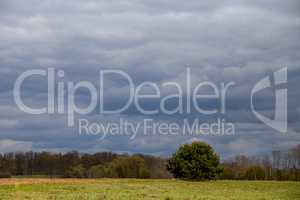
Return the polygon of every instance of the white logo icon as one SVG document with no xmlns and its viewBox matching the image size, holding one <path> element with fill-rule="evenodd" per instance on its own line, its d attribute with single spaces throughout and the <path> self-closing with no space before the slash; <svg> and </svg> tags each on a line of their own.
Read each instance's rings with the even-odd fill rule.
<svg viewBox="0 0 300 200">
<path fill-rule="evenodd" d="M 260 91 L 269 87 L 271 87 L 271 81 L 269 76 L 268 76 L 258 82 L 254 87 L 251 92 L 251 107 L 252 111 L 259 120 L 260 120 L 267 125 L 280 132 L 285 133 L 287 132 L 287 89 L 285 88 L 281 89 L 276 89 L 275 92 L 275 114 L 274 119 L 270 119 L 258 113 L 255 109 L 253 103 L 253 96 L 256 92 Z M 278 86 L 281 84 L 287 83 L 287 68 L 284 68 L 274 72 L 274 86 Z"/>
</svg>

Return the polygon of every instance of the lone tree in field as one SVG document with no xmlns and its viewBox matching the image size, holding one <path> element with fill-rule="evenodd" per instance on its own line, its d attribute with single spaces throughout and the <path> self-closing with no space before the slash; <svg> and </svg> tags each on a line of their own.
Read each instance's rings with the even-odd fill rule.
<svg viewBox="0 0 300 200">
<path fill-rule="evenodd" d="M 222 172 L 222 168 L 220 164 L 218 155 L 216 154 L 211 146 L 203 142 L 194 142 L 191 144 L 186 144 L 181 146 L 176 153 L 175 152 L 168 162 L 167 169 L 173 174 L 175 178 L 187 179 L 192 180 L 206 180 L 215 179 Z"/>
</svg>

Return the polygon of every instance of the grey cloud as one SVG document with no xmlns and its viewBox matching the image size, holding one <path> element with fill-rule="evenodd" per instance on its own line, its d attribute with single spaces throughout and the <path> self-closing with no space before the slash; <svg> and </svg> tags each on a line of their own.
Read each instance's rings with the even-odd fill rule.
<svg viewBox="0 0 300 200">
<path fill-rule="evenodd" d="M 274 136 L 274 143 L 279 145 L 281 141 L 292 146 L 292 138 L 298 141 L 297 133 L 279 139 L 271 133 L 269 128 L 262 128 L 249 109 L 249 97 L 251 89 L 257 81 L 284 66 L 289 67 L 289 125 L 292 130 L 299 131 L 299 101 L 300 95 L 298 91 L 300 64 L 300 44 L 299 40 L 300 30 L 299 2 L 295 0 L 281 1 L 256 0 L 242 1 L 196 1 L 183 2 L 178 0 L 110 1 L 70 1 L 48 0 L 44 1 L 32 0 L 27 1 L 5 0 L 0 2 L 0 118 L 0 137 L 4 139 L 33 141 L 33 146 L 37 149 L 88 149 L 92 150 L 105 149 L 128 152 L 170 153 L 182 142 L 189 141 L 190 138 L 140 138 L 135 142 L 130 142 L 123 138 L 112 138 L 104 144 L 92 142 L 93 138 L 81 138 L 65 126 L 65 116 L 29 116 L 15 109 L 12 94 L 13 83 L 19 74 L 28 69 L 52 67 L 65 70 L 66 74 L 65 81 L 86 80 L 98 84 L 98 69 L 122 69 L 134 78 L 135 82 L 152 81 L 158 84 L 168 81 L 184 82 L 184 74 L 186 66 L 192 68 L 194 82 L 208 80 L 218 83 L 222 81 L 235 81 L 237 85 L 228 96 L 228 114 L 230 119 L 236 123 L 242 123 L 244 128 L 238 130 L 244 135 L 228 139 L 211 138 L 207 141 L 213 144 L 225 155 L 231 154 L 238 149 L 258 148 L 257 152 L 267 151 L 273 148 L 269 146 L 264 150 L 259 140 L 267 141 Z M 45 84 L 38 80 L 32 80 L 23 91 L 27 102 L 37 106 L 46 105 L 46 96 Z M 121 102 L 126 88 L 119 79 L 112 79 L 107 86 L 108 102 L 114 105 Z M 273 96 L 266 92 L 259 100 L 259 110 L 272 115 L 272 103 L 268 102 Z M 146 117 L 130 110 L 127 118 L 139 119 Z M 77 95 L 81 103 L 88 101 L 88 94 L 82 92 Z M 160 116 L 156 118 L 173 121 L 184 116 Z M 116 120 L 121 116 L 106 116 L 106 119 Z M 192 113 L 190 117 L 194 117 L 197 113 Z M 94 119 L 101 118 L 95 114 Z M 259 135 L 251 134 L 260 131 Z M 204 121 L 210 119 L 203 117 Z M 268 135 L 268 139 L 263 136 Z"/>
</svg>

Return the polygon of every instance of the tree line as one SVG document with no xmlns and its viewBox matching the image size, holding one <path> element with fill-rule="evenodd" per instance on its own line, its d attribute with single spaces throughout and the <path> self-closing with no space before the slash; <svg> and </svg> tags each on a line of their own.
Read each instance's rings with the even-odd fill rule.
<svg viewBox="0 0 300 200">
<path fill-rule="evenodd" d="M 166 160 L 158 157 L 143 155 L 120 155 L 109 152 L 104 152 L 92 154 L 81 154 L 75 151 L 66 153 L 36 152 L 21 152 L 0 154 L 0 177 L 5 178 L 13 176 L 26 176 L 45 175 L 49 177 L 78 178 L 100 178 L 104 177 L 117 178 L 168 178 L 172 176 L 165 170 Z"/>
<path fill-rule="evenodd" d="M 196 165 L 193 160 L 189 161 L 191 158 L 199 160 L 206 158 L 205 162 L 210 164 L 209 168 L 211 168 L 211 163 L 217 162 L 207 162 L 207 158 L 212 158 L 216 160 L 215 156 L 207 156 L 207 148 L 190 149 L 186 148 L 180 155 L 185 159 L 174 157 L 175 153 L 170 159 L 140 154 L 136 155 L 121 155 L 110 152 L 103 152 L 91 154 L 81 153 L 74 151 L 66 153 L 36 152 L 21 152 L 0 154 L 0 178 L 7 178 L 13 176 L 27 176 L 44 175 L 50 177 L 79 178 L 104 178 L 102 177 L 112 178 L 178 178 L 173 172 L 186 174 L 193 178 L 194 174 L 187 170 L 197 171 L 195 173 L 203 173 L 207 166 Z M 270 155 L 260 156 L 250 156 L 240 155 L 224 161 L 220 163 L 220 168 L 216 163 L 214 168 L 221 172 L 213 178 L 223 179 L 243 180 L 287 180 L 300 181 L 300 145 L 285 151 L 273 151 Z M 182 164 L 184 162 L 189 166 L 189 162 L 195 164 L 194 166 L 185 168 Z M 179 170 L 178 166 L 182 166 L 183 170 Z M 199 153 L 201 155 L 192 155 Z M 186 154 L 188 151 L 190 155 Z"/>
<path fill-rule="evenodd" d="M 225 179 L 234 179 L 243 180 L 241 179 L 250 180 L 283 180 L 300 181 L 300 144 L 290 149 L 278 151 L 273 151 L 271 155 L 257 156 L 251 156 L 239 155 L 231 159 L 226 160 L 222 165 L 224 169 L 222 174 L 220 178 Z"/>
</svg>

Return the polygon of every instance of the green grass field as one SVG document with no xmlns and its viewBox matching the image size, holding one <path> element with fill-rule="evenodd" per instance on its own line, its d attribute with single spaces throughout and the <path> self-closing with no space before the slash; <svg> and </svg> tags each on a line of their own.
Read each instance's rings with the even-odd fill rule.
<svg viewBox="0 0 300 200">
<path fill-rule="evenodd" d="M 22 179 L 0 180 L 0 200 L 21 200 L 25 199 L 42 200 L 48 199 L 57 200 L 101 200 L 108 199 L 123 200 L 146 199 L 179 200 L 221 200 L 230 199 L 243 200 L 247 199 L 252 200 L 285 200 L 289 199 L 293 200 L 300 199 L 300 183 L 294 182 L 256 181 L 221 181 L 199 182 L 190 182 L 175 180 L 147 180 L 125 179 L 98 179 L 100 180 L 56 179 L 52 180 L 46 179 Z"/>
</svg>

